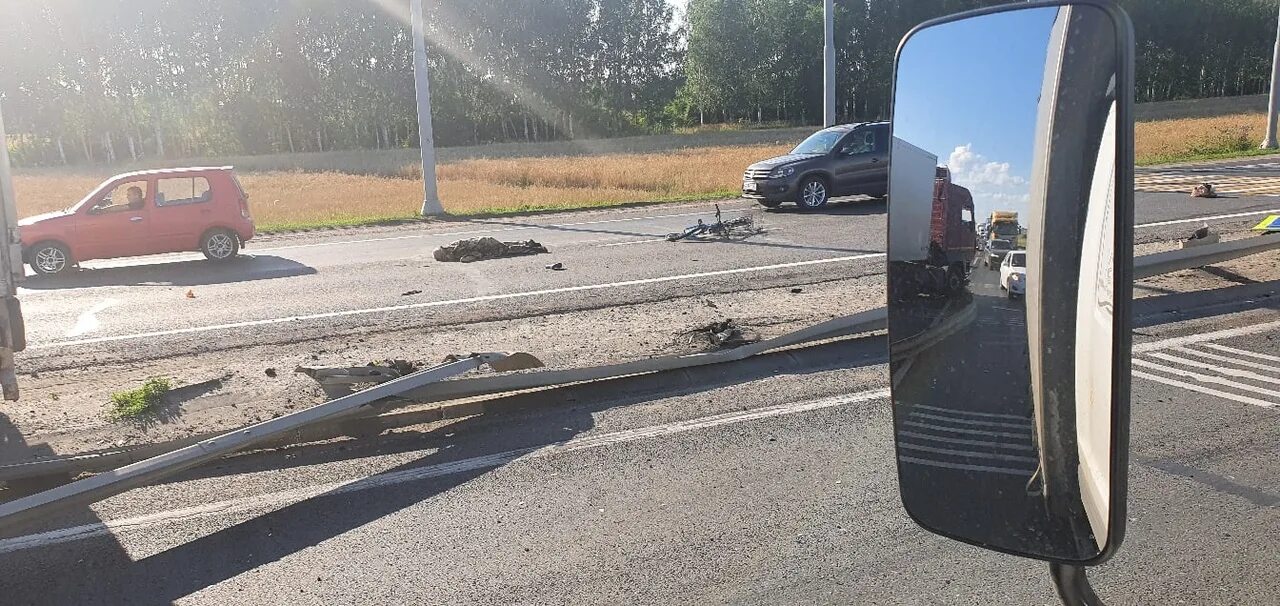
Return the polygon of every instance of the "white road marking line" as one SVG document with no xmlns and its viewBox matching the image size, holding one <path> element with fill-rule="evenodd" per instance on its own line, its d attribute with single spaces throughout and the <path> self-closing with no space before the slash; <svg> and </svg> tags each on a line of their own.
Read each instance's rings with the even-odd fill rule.
<svg viewBox="0 0 1280 606">
<path fill-rule="evenodd" d="M 1033 445 L 1020 443 L 1009 443 L 946 437 L 910 431 L 898 431 L 897 435 L 928 441 L 977 446 L 983 446 L 1001 448 L 1015 450 L 1023 450 L 1034 451 L 1035 449 Z"/>
<path fill-rule="evenodd" d="M 640 279 L 608 283 L 509 293 L 363 309 L 330 312 L 183 328 L 74 340 L 29 345 L 28 349 L 42 349 L 147 338 L 270 325 L 275 324 L 406 310 L 439 307 L 461 304 L 506 300 L 572 292 L 592 291 L 720 276 L 761 272 L 884 257 L 885 253 L 865 254 L 787 263 Z"/>
<path fill-rule="evenodd" d="M 439 237 L 450 237 L 496 233 L 503 233 L 512 231 L 545 229 L 554 230 L 561 228 L 612 223 L 682 217 L 700 215 L 708 215 L 707 211 L 636 217 L 630 217 L 602 220 L 558 224 L 536 225 L 528 225 L 448 232 L 435 232 L 341 241 L 312 243 L 261 248 L 254 248 L 254 252 L 272 252 L 284 250 L 351 244 L 357 244 L 408 239 L 415 239 Z"/>
<path fill-rule="evenodd" d="M 69 330 L 65 333 L 64 337 L 77 337 L 98 330 L 100 324 L 96 314 L 120 303 L 119 300 L 109 298 L 100 302 L 81 314 L 77 319 L 76 324 Z"/>
<path fill-rule="evenodd" d="M 1203 374 L 1181 369 L 1169 367 L 1136 357 L 1132 362 L 1133 364 L 1179 377 L 1193 380 L 1199 383 L 1218 385 L 1258 395 L 1280 399 L 1280 391 L 1270 390 L 1218 377 Z"/>
<path fill-rule="evenodd" d="M 994 467 L 981 465 L 950 463 L 905 456 L 899 456 L 898 460 L 902 462 L 951 469 L 970 471 L 978 471 L 1028 477 L 1035 470 L 1018 469 Z"/>
<path fill-rule="evenodd" d="M 133 529 L 144 529 L 169 523 L 277 508 L 323 495 L 346 494 L 472 471 L 493 468 L 524 458 L 539 458 L 658 437 L 675 435 L 692 431 L 884 399 L 889 396 L 889 389 L 878 389 L 856 393 L 743 411 L 736 411 L 685 421 L 572 439 L 560 444 L 516 450 L 371 476 L 210 503 L 174 510 L 50 531 L 0 540 L 0 554 L 55 545 Z"/>
<path fill-rule="evenodd" d="M 1280 320 L 1268 322 L 1235 328 L 1171 338 L 1133 345 L 1132 353 L 1142 353 L 1191 344 L 1255 334 L 1272 330 L 1280 331 Z"/>
<path fill-rule="evenodd" d="M 933 406 L 929 405 L 917 404 L 912 408 L 930 410 L 960 415 L 966 415 L 982 417 L 999 418 L 1009 419 L 1026 423 L 1031 421 L 1027 417 L 1012 414 L 996 413 L 990 413 L 971 411 L 958 410 Z"/>
<path fill-rule="evenodd" d="M 928 419 L 950 423 L 958 423 L 968 425 L 1013 429 L 1024 429 L 1030 432 L 1030 421 L 1025 421 L 1021 423 L 1009 423 L 981 420 L 972 420 L 946 416 L 923 413 L 913 413 L 911 417 Z"/>
<path fill-rule="evenodd" d="M 1247 379 L 1269 383 L 1280 384 L 1280 377 L 1265 376 L 1251 371 L 1241 370 L 1227 366 L 1202 362 L 1159 352 L 1155 352 L 1146 355 L 1163 360 L 1186 366 L 1208 370 L 1227 376 L 1243 379 Z M 1277 368 L 1275 372 L 1280 372 Z"/>
<path fill-rule="evenodd" d="M 1260 359 L 1273 361 L 1280 363 L 1280 356 L 1274 356 L 1231 347 L 1214 343 L 1202 343 L 1201 346 L 1239 355 L 1248 356 Z"/>
<path fill-rule="evenodd" d="M 1192 223 L 1216 220 L 1253 216 L 1262 216 L 1280 213 L 1280 209 L 1252 211 L 1229 214 L 1215 215 L 1149 223 L 1134 226 L 1140 228 L 1155 227 L 1169 225 Z"/>
<path fill-rule="evenodd" d="M 975 451 L 971 451 L 937 448 L 907 443 L 899 443 L 897 446 L 902 449 L 974 459 L 990 459 L 1004 461 L 1037 462 L 1038 458 L 1024 456 Z"/>
<path fill-rule="evenodd" d="M 618 242 L 606 244 L 599 244 L 598 247 L 607 247 L 626 246 L 640 244 L 659 242 L 663 242 L 667 240 L 666 238 L 657 238 L 653 239 L 635 240 L 632 241 Z"/>
<path fill-rule="evenodd" d="M 1275 408 L 1279 405 L 1275 403 L 1221 391 L 1206 387 L 1160 376 L 1133 369 L 1132 375 L 1168 385 L 1235 401 L 1242 403 L 1255 405 L 1266 408 Z"/>
<path fill-rule="evenodd" d="M 1201 351 L 1186 347 L 1178 346 L 1170 349 L 1178 352 L 1190 354 L 1207 359 L 1235 364 L 1241 366 L 1280 373 L 1280 367 L 1273 365 L 1260 364 L 1255 362 Z"/>
<path fill-rule="evenodd" d="M 1009 432 L 989 431 L 959 427 L 955 427 L 931 424 L 912 420 L 903 422 L 903 425 L 937 431 L 943 431 L 953 433 L 975 435 L 1004 438 L 1018 438 L 1025 439 L 1029 437 L 1030 431 L 1018 432 Z"/>
</svg>

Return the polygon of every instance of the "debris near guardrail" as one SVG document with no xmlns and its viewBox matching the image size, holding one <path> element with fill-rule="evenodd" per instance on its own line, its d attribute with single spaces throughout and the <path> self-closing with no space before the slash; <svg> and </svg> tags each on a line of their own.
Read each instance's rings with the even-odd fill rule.
<svg viewBox="0 0 1280 606">
<path fill-rule="evenodd" d="M 298 366 L 294 372 L 309 376 L 317 381 L 328 397 L 334 398 L 343 396 L 416 372 L 420 365 L 401 359 L 374 361 L 364 366 L 340 367 Z M 488 367 L 497 372 L 504 372 L 544 367 L 543 362 L 535 356 L 524 352 L 515 352 L 497 355 L 485 353 L 451 354 L 445 357 L 442 363 L 447 364 L 463 360 L 483 357 L 488 360 Z"/>
<path fill-rule="evenodd" d="M 437 261 L 466 263 L 499 258 L 549 253 L 548 249 L 543 245 L 533 240 L 509 242 L 501 241 L 491 237 L 481 237 L 461 240 L 437 248 L 432 255 Z"/>
<path fill-rule="evenodd" d="M 1182 247 L 1185 248 L 1210 244 L 1215 244 L 1220 242 L 1220 237 L 1218 233 L 1214 231 L 1206 224 L 1192 233 L 1187 239 L 1182 242 Z"/>
<path fill-rule="evenodd" d="M 1191 192 L 1192 197 L 1205 198 L 1214 198 L 1218 197 L 1214 185 L 1206 182 L 1195 186 Z"/>
<path fill-rule="evenodd" d="M 711 322 L 681 333 L 681 337 L 686 342 L 704 349 L 708 346 L 713 349 L 730 349 L 759 341 L 759 335 L 753 332 L 745 330 L 732 319 L 727 319 L 720 321 Z"/>
<path fill-rule="evenodd" d="M 390 361 L 374 362 L 364 366 L 346 367 L 329 367 L 299 366 L 294 369 L 296 373 L 304 374 L 316 380 L 329 398 L 335 398 L 354 393 L 358 386 L 368 387 L 399 378 L 414 371 L 416 366 L 406 360 L 388 360 Z"/>
</svg>

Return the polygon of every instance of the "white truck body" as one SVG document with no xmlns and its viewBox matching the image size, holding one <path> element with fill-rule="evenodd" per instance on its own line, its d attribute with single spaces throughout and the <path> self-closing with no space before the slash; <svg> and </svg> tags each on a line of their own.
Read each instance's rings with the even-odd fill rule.
<svg viewBox="0 0 1280 606">
<path fill-rule="evenodd" d="M 924 261 L 928 256 L 931 219 L 937 167 L 937 156 L 894 136 L 891 143 L 889 186 L 889 244 L 888 261 Z"/>
</svg>

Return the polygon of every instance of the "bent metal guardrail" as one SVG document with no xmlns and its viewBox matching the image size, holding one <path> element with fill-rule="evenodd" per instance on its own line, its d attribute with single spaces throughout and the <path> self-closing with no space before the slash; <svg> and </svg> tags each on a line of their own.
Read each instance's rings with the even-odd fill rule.
<svg viewBox="0 0 1280 606">
<path fill-rule="evenodd" d="M 1180 270 L 1201 267 L 1263 252 L 1280 247 L 1280 233 L 1271 234 L 1212 244 L 1196 246 L 1139 257 L 1135 259 L 1134 270 L 1134 279 L 1141 279 Z"/>
<path fill-rule="evenodd" d="M 429 368 L 298 412 L 205 439 L 123 467 L 0 505 L 0 528 L 26 523 L 70 508 L 87 505 L 211 460 L 281 438 L 289 432 L 320 424 L 377 412 L 397 403 L 435 401 L 644 374 L 742 360 L 761 353 L 817 341 L 885 329 L 888 310 L 879 308 L 819 323 L 805 329 L 738 348 L 710 353 L 663 357 L 587 368 L 509 374 L 450 381 L 443 380 L 501 359 L 502 354 L 485 354 Z M 1280 233 L 1136 257 L 1133 270 L 1136 279 L 1207 265 L 1279 248 Z M 75 457 L 26 465 L 0 466 L 0 481 L 40 474 L 75 472 Z M 386 398 L 398 398 L 389 405 Z"/>
</svg>

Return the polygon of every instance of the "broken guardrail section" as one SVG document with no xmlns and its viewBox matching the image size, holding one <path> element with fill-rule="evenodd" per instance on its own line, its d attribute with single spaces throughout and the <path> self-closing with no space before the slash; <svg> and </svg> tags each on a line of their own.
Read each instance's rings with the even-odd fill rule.
<svg viewBox="0 0 1280 606">
<path fill-rule="evenodd" d="M 83 479 L 36 494 L 0 504 L 0 528 L 20 525 L 72 508 L 89 504 L 153 482 L 164 477 L 269 440 L 305 426 L 322 421 L 332 421 L 356 414 L 364 407 L 376 401 L 474 370 L 485 364 L 501 362 L 507 355 L 495 353 L 483 353 L 424 369 L 313 407 L 219 435 L 179 449 L 102 474 Z"/>
</svg>

